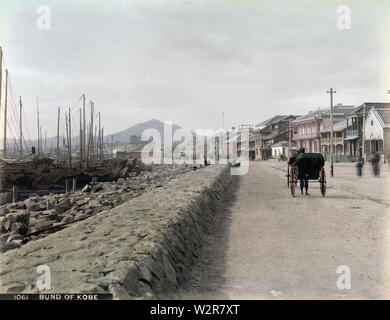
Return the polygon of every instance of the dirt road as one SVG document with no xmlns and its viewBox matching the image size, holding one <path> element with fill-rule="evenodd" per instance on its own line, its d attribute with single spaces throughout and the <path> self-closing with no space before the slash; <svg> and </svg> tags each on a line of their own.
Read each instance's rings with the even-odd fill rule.
<svg viewBox="0 0 390 320">
<path fill-rule="evenodd" d="M 299 190 L 296 197 L 292 198 L 286 185 L 285 170 L 285 163 L 274 161 L 251 162 L 249 173 L 239 178 L 239 187 L 231 211 L 224 214 L 215 231 L 210 236 L 193 272 L 192 280 L 182 297 L 189 298 L 273 299 L 316 298 L 322 299 L 375 298 L 390 298 L 390 218 L 389 173 L 386 167 L 380 179 L 372 177 L 369 168 L 365 168 L 363 177 L 359 180 L 355 175 L 353 164 L 335 164 L 335 177 L 329 178 L 330 167 L 326 167 L 328 182 L 327 194 L 325 198 L 321 196 L 318 183 L 310 182 L 309 196 L 301 196 Z M 337 267 L 347 265 L 351 272 L 351 289 L 339 289 L 336 284 L 339 276 Z"/>
</svg>

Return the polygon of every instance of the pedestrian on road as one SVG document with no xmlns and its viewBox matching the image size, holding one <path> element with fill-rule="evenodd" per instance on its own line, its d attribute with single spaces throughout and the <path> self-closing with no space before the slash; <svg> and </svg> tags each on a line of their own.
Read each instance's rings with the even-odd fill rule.
<svg viewBox="0 0 390 320">
<path fill-rule="evenodd" d="M 380 157 L 379 153 L 375 153 L 372 157 L 371 160 L 373 171 L 374 176 L 379 178 L 380 176 L 380 166 L 379 161 L 380 163 Z"/>
<path fill-rule="evenodd" d="M 361 178 L 362 174 L 362 170 L 363 164 L 361 160 L 360 160 L 356 163 L 355 167 L 356 165 L 356 173 L 359 178 Z"/>
</svg>

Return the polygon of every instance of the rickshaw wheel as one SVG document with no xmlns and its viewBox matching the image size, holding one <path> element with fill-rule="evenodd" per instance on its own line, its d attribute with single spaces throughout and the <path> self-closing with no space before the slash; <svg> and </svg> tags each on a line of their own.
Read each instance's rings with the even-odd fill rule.
<svg viewBox="0 0 390 320">
<path fill-rule="evenodd" d="M 287 180 L 287 187 L 290 187 L 290 176 L 289 169 L 290 169 L 288 165 L 287 170 L 287 176 L 286 174 Z"/>
<path fill-rule="evenodd" d="M 291 166 L 290 178 L 291 178 L 290 184 L 291 194 L 294 198 L 295 195 L 295 176 L 294 171 L 295 171 L 293 166 Z"/>
<path fill-rule="evenodd" d="M 322 168 L 320 172 L 320 186 L 321 194 L 324 198 L 326 194 L 326 177 L 324 168 Z"/>
</svg>

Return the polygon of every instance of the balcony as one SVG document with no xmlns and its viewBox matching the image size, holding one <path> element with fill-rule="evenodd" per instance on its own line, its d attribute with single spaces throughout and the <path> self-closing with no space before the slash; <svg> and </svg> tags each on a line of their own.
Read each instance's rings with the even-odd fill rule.
<svg viewBox="0 0 390 320">
<path fill-rule="evenodd" d="M 334 137 L 333 140 L 333 144 L 335 145 L 340 144 L 344 144 L 344 138 L 342 137 Z M 321 145 L 330 145 L 330 138 L 321 138 Z"/>
<path fill-rule="evenodd" d="M 357 130 L 351 130 L 347 129 L 347 131 L 346 136 L 349 137 L 354 137 L 359 136 L 359 131 Z"/>
<path fill-rule="evenodd" d="M 297 133 L 293 135 L 293 139 L 296 140 L 307 139 L 311 139 L 318 138 L 318 133 L 314 132 L 310 133 Z"/>
</svg>

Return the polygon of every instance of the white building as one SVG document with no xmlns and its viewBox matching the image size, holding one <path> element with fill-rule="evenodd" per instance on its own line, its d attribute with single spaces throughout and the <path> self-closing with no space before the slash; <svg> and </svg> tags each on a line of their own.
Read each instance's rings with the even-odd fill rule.
<svg viewBox="0 0 390 320">
<path fill-rule="evenodd" d="M 289 145 L 288 141 L 281 141 L 271 146 L 272 150 L 272 157 L 274 158 L 278 158 L 283 155 L 283 156 L 288 157 L 288 151 Z M 292 142 L 291 148 L 292 150 L 296 150 L 296 146 L 294 142 Z"/>
<path fill-rule="evenodd" d="M 385 159 L 389 159 L 390 153 L 390 108 L 372 108 L 368 113 L 366 118 L 364 131 L 365 135 L 365 154 L 369 156 L 375 153 L 378 153 L 382 155 L 385 155 Z"/>
</svg>

